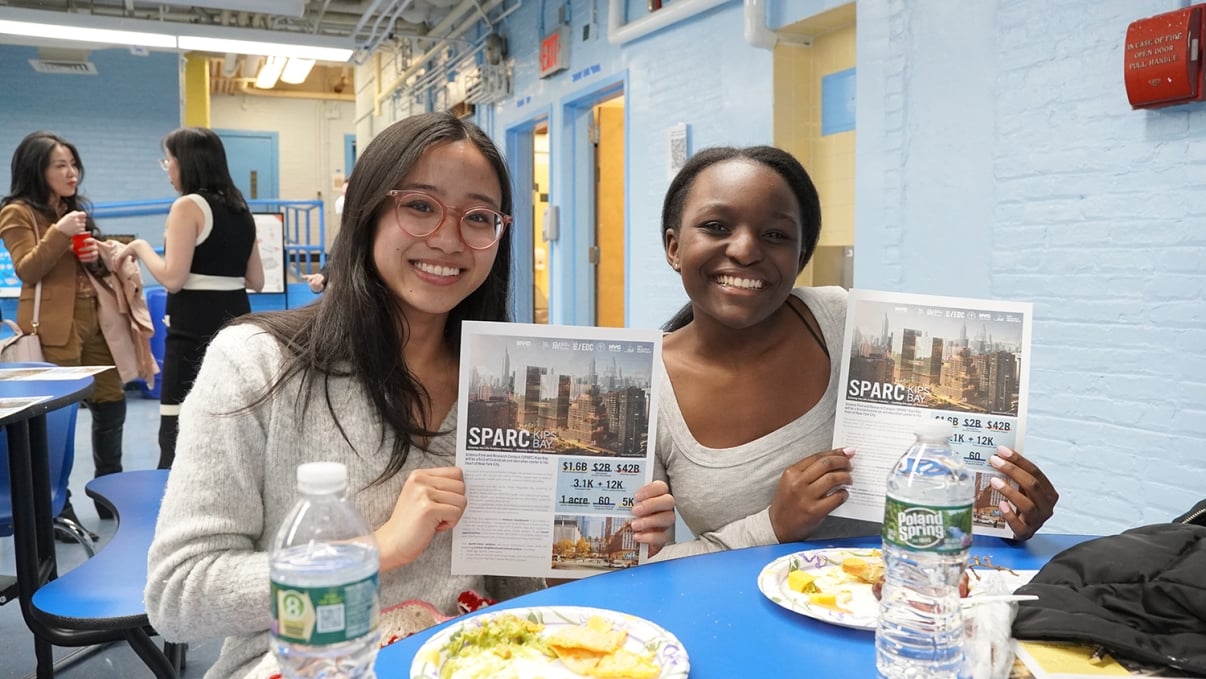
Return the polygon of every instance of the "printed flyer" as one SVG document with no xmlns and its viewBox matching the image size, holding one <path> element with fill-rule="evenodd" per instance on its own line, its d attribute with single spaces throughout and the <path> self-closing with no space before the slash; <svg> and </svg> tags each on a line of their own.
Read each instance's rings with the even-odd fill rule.
<svg viewBox="0 0 1206 679">
<path fill-rule="evenodd" d="M 833 515 L 878 522 L 883 518 L 887 473 L 913 442 L 917 419 L 935 417 L 949 420 L 954 426 L 950 447 L 965 460 L 974 477 L 973 527 L 976 533 L 1000 536 L 1012 535 L 998 508 L 1003 496 L 989 484 L 997 472 L 988 461 L 1000 444 L 1023 452 L 1029 375 L 1032 306 L 1028 303 L 852 290 L 849 296 L 833 446 L 856 448 L 851 497 Z"/>
<path fill-rule="evenodd" d="M 452 573 L 574 579 L 642 563 L 646 549 L 635 542 L 630 525 L 635 491 L 652 480 L 658 392 L 654 377 L 661 354 L 661 335 L 659 331 L 508 323 L 464 322 L 462 332 L 456 463 L 464 472 L 468 507 L 453 532 Z"/>
</svg>

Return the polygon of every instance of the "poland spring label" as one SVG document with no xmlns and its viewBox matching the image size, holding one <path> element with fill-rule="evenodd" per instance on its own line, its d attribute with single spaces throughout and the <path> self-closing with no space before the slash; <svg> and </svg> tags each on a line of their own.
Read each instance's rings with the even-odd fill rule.
<svg viewBox="0 0 1206 679">
<path fill-rule="evenodd" d="M 970 547 L 972 536 L 972 505 L 939 506 L 913 505 L 888 496 L 886 500 L 883 533 L 883 541 L 907 550 L 942 552 L 956 552 Z"/>
</svg>

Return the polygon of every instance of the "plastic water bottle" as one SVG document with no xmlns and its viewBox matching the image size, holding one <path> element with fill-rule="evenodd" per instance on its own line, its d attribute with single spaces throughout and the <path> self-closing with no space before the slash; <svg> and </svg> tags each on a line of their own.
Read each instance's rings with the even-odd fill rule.
<svg viewBox="0 0 1206 679">
<path fill-rule="evenodd" d="M 379 556 L 374 535 L 357 508 L 344 497 L 348 482 L 347 468 L 341 463 L 319 462 L 300 465 L 297 469 L 297 483 L 301 497 L 277 534 L 270 560 L 271 604 L 273 621 L 271 646 L 284 677 L 313 679 L 356 678 L 372 679 L 378 647 L 379 592 L 378 587 Z"/>
<path fill-rule="evenodd" d="M 973 481 L 963 460 L 952 452 L 947 441 L 952 431 L 951 423 L 943 419 L 921 420 L 916 429 L 916 441 L 894 466 L 888 476 L 883 529 L 885 576 L 876 635 L 877 668 L 881 676 L 891 679 L 954 679 L 962 675 L 964 628 L 957 585 L 967 565 L 972 529 Z"/>
</svg>

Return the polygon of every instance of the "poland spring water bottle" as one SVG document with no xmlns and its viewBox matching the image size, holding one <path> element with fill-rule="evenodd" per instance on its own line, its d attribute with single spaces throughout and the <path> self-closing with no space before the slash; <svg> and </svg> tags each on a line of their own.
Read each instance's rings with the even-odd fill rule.
<svg viewBox="0 0 1206 679">
<path fill-rule="evenodd" d="M 885 576 L 876 635 L 877 668 L 881 676 L 891 679 L 954 679 L 959 677 L 963 659 L 964 630 L 957 584 L 967 566 L 972 527 L 973 481 L 962 459 L 950 450 L 948 439 L 952 431 L 951 423 L 943 419 L 926 419 L 917 424 L 916 441 L 889 472 L 883 526 L 883 547 Z"/>
<path fill-rule="evenodd" d="M 319 462 L 300 465 L 296 470 L 300 499 L 279 529 L 270 558 L 272 627 L 271 646 L 285 678 L 372 679 L 378 646 L 379 593 L 378 588 L 379 556 L 373 533 L 354 505 L 344 495 L 348 482 L 347 468 L 341 463 Z"/>
</svg>

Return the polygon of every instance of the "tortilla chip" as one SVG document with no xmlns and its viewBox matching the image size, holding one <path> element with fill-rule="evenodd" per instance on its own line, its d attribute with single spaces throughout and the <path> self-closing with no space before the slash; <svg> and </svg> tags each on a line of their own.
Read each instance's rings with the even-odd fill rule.
<svg viewBox="0 0 1206 679">
<path fill-rule="evenodd" d="M 578 648 L 567 648 L 552 646 L 553 650 L 561 662 L 572 671 L 580 675 L 587 676 L 593 671 L 602 656 L 600 653 Z"/>
<path fill-rule="evenodd" d="M 627 632 L 623 630 L 615 630 L 605 619 L 595 616 L 588 620 L 586 624 L 567 627 L 560 629 L 546 639 L 547 643 L 555 649 L 561 648 L 570 649 L 583 649 L 599 653 L 609 653 L 621 648 L 627 639 Z"/>
<path fill-rule="evenodd" d="M 869 558 L 865 559 L 855 556 L 851 556 L 842 561 L 841 566 L 842 571 L 865 583 L 873 584 L 884 574 L 884 566 L 882 558 Z"/>
<path fill-rule="evenodd" d="M 660 668 L 652 662 L 650 657 L 634 653 L 626 649 L 621 649 L 600 658 L 596 666 L 587 674 L 602 679 L 651 679 L 660 675 Z"/>
</svg>

